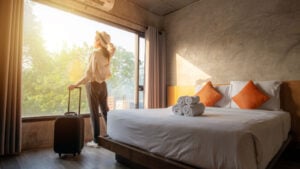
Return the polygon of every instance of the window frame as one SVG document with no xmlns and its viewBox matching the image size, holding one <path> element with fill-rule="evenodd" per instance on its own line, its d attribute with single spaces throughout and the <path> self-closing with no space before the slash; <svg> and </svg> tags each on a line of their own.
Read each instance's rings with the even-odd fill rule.
<svg viewBox="0 0 300 169">
<path fill-rule="evenodd" d="M 112 22 L 90 14 L 88 12 L 78 11 L 80 10 L 69 9 L 65 7 L 50 1 L 46 0 L 30 0 L 36 3 L 39 3 L 57 9 L 88 19 L 117 28 L 123 30 L 130 32 L 135 34 L 137 38 L 137 42 L 135 43 L 135 47 L 136 51 L 134 52 L 135 62 L 135 89 L 134 94 L 135 108 L 139 108 L 139 94 L 140 90 L 139 79 L 139 60 L 141 56 L 140 55 L 140 38 L 145 38 L 145 32 L 140 31 L 123 25 Z M 22 122 L 30 122 L 45 121 L 54 120 L 59 117 L 63 115 L 63 113 L 60 115 L 50 115 L 30 116 L 22 116 Z M 81 116 L 86 117 L 90 117 L 90 113 L 82 113 Z M 137 103 L 136 101 L 137 98 Z"/>
</svg>

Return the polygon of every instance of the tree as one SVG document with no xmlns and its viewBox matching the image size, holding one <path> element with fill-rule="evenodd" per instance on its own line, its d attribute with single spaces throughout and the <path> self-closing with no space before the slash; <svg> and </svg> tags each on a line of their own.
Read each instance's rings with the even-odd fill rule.
<svg viewBox="0 0 300 169">
<path fill-rule="evenodd" d="M 112 77 L 109 79 L 108 84 L 109 90 L 111 95 L 112 95 L 119 99 L 124 98 L 124 97 L 133 99 L 134 97 L 134 83 L 135 85 L 134 76 L 134 56 L 132 52 L 127 52 L 124 48 L 120 47 L 118 47 L 115 54 L 112 59 L 111 62 Z"/>
<path fill-rule="evenodd" d="M 49 71 L 53 67 L 51 58 L 47 54 L 47 52 L 44 47 L 44 40 L 41 35 L 41 25 L 33 14 L 32 9 L 32 1 L 25 1 L 24 9 L 24 13 L 23 42 L 23 64 L 22 95 L 23 96 L 22 101 L 22 106 L 23 114 L 30 112 L 35 112 L 40 103 L 40 95 L 44 95 L 43 94 L 40 89 L 44 82 L 44 78 L 45 73 Z"/>
</svg>

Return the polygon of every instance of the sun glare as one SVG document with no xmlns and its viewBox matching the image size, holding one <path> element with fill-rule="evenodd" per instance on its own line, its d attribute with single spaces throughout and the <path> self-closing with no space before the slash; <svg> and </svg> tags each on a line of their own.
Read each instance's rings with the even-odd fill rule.
<svg viewBox="0 0 300 169">
<path fill-rule="evenodd" d="M 90 46 L 92 46 L 95 32 L 97 31 L 107 31 L 111 36 L 112 42 L 117 46 L 121 46 L 127 50 L 133 52 L 134 50 L 134 46 L 130 44 L 134 44 L 134 33 L 129 32 L 115 28 L 111 26 L 94 21 L 83 17 L 79 16 L 57 9 L 47 6 L 40 4 L 36 3 L 33 7 L 34 13 L 42 25 L 42 35 L 46 43 L 46 47 L 48 51 L 53 52 L 57 52 L 66 47 L 79 46 L 86 42 Z"/>
</svg>

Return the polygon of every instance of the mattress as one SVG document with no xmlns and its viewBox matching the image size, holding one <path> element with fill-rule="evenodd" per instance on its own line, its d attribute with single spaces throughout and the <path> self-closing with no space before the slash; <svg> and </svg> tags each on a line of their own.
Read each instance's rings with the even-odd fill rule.
<svg viewBox="0 0 300 169">
<path fill-rule="evenodd" d="M 162 156 L 198 167 L 203 168 L 215 168 L 230 169 L 234 168 L 253 169 L 257 168 L 260 169 L 265 168 L 280 148 L 283 142 L 287 139 L 290 128 L 291 120 L 288 112 L 280 111 L 254 110 L 246 110 L 227 108 L 206 108 L 205 112 L 202 116 L 194 117 L 178 116 L 173 114 L 170 107 L 161 109 L 143 109 L 121 110 L 113 110 L 108 113 L 107 130 L 109 136 L 114 140 L 131 145 Z"/>
</svg>

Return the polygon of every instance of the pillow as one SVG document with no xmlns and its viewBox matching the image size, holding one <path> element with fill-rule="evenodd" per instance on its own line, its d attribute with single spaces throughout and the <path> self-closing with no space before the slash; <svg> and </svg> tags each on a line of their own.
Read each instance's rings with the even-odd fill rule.
<svg viewBox="0 0 300 169">
<path fill-rule="evenodd" d="M 230 103 L 231 99 L 230 92 L 230 85 L 219 85 L 221 86 L 217 86 L 213 87 L 222 95 L 222 98 L 214 104 L 214 108 L 215 107 L 230 108 Z M 206 83 L 205 84 L 199 85 L 198 84 L 195 88 L 195 93 L 197 93 L 204 87 Z"/>
<path fill-rule="evenodd" d="M 231 98 L 236 95 L 242 90 L 245 85 L 246 85 L 247 81 L 231 81 L 230 84 L 230 98 Z M 233 108 L 239 108 L 239 106 L 231 99 L 230 103 L 230 107 Z"/>
<path fill-rule="evenodd" d="M 216 86 L 215 88 L 223 97 L 217 102 L 216 102 L 214 106 L 217 107 L 229 108 L 230 106 L 230 99 L 231 101 L 230 92 L 230 85 L 219 85 L 221 86 Z"/>
<path fill-rule="evenodd" d="M 241 109 L 253 109 L 257 108 L 267 101 L 269 98 L 269 97 L 257 88 L 253 82 L 254 81 L 249 81 L 238 94 L 231 98 Z"/>
<path fill-rule="evenodd" d="M 280 89 L 281 81 L 254 81 L 254 84 L 262 91 L 267 95 L 269 96 L 269 100 L 257 108 L 259 109 L 274 110 L 280 110 Z M 247 81 L 231 81 L 230 84 L 231 89 L 230 92 L 230 96 L 232 97 L 234 96 L 246 85 Z M 231 99 L 230 106 L 232 108 L 239 108 L 237 104 L 233 101 Z"/>
<path fill-rule="evenodd" d="M 195 94 L 200 97 L 200 102 L 201 102 L 206 106 L 210 106 L 210 107 L 212 106 L 222 98 L 222 96 L 212 85 L 211 81 L 210 81 L 206 83 L 198 93 Z"/>
<path fill-rule="evenodd" d="M 282 82 L 280 81 L 259 81 L 255 82 L 256 86 L 267 94 L 270 98 L 270 99 L 261 106 L 259 107 L 260 109 L 273 110 L 280 110 L 280 87 Z"/>
</svg>

